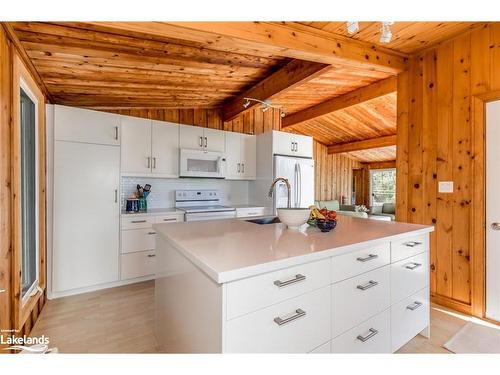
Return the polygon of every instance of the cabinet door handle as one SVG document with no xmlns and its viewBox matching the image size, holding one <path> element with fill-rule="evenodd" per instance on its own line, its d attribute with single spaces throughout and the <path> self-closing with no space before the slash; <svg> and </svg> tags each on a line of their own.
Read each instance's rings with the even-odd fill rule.
<svg viewBox="0 0 500 375">
<path fill-rule="evenodd" d="M 243 162 L 241 165 L 242 167 L 241 172 L 244 173 L 245 173 L 245 165 Z"/>
<path fill-rule="evenodd" d="M 241 163 L 237 163 L 237 173 L 241 173 Z"/>
<path fill-rule="evenodd" d="M 306 280 L 306 276 L 305 276 L 301 274 L 297 274 L 292 278 L 284 281 L 278 280 L 274 281 L 274 285 L 275 285 L 280 288 L 283 287 L 299 282 Z"/>
<path fill-rule="evenodd" d="M 366 336 L 358 335 L 357 338 L 359 340 L 362 342 L 366 342 L 367 341 L 373 337 L 378 334 L 378 330 L 374 329 L 375 328 L 371 328 L 370 327 L 369 332 Z"/>
<path fill-rule="evenodd" d="M 423 265 L 419 263 L 414 263 L 416 262 L 409 264 L 405 266 L 406 269 L 413 270 Z"/>
<path fill-rule="evenodd" d="M 156 169 L 156 157 L 153 157 L 153 169 Z"/>
<path fill-rule="evenodd" d="M 114 202 L 117 203 L 118 201 L 118 191 L 116 188 L 114 191 Z"/>
<path fill-rule="evenodd" d="M 274 322 L 280 326 L 286 324 L 302 317 L 306 315 L 306 313 L 304 310 L 300 309 L 296 309 L 294 315 L 291 316 L 287 318 L 283 318 L 279 317 L 274 318 Z"/>
<path fill-rule="evenodd" d="M 147 257 L 151 258 L 157 256 L 154 254 L 148 254 Z"/>
<path fill-rule="evenodd" d="M 170 218 L 166 219 L 163 219 L 164 222 L 177 221 L 177 219 L 175 218 Z"/>
<path fill-rule="evenodd" d="M 204 137 L 205 141 L 205 148 L 207 148 L 208 144 L 207 137 Z"/>
<path fill-rule="evenodd" d="M 155 232 L 148 232 L 148 235 L 154 235 L 157 233 Z"/>
<path fill-rule="evenodd" d="M 407 309 L 413 311 L 417 309 L 423 305 L 423 303 L 416 301 L 415 302 L 411 304 L 406 307 Z"/>
<path fill-rule="evenodd" d="M 147 157 L 147 168 L 150 169 L 151 167 L 151 157 Z"/>
<path fill-rule="evenodd" d="M 115 140 L 118 140 L 118 126 L 115 126 Z"/>
<path fill-rule="evenodd" d="M 199 138 L 199 146 L 202 147 L 203 147 L 203 138 L 201 135 Z"/>
<path fill-rule="evenodd" d="M 144 223 L 147 221 L 145 220 L 135 220 L 131 221 L 131 223 Z"/>
<path fill-rule="evenodd" d="M 378 258 L 378 255 L 374 254 L 369 254 L 368 256 L 364 257 L 360 257 L 356 258 L 356 260 L 362 262 L 366 262 Z"/>
<path fill-rule="evenodd" d="M 298 152 L 298 144 L 299 143 L 295 142 L 295 151 Z"/>
<path fill-rule="evenodd" d="M 378 282 L 371 280 L 369 282 L 363 285 L 359 285 L 358 284 L 357 289 L 364 291 L 373 287 L 379 284 L 378 283 Z"/>
<path fill-rule="evenodd" d="M 412 241 L 410 241 L 402 244 L 405 246 L 410 247 L 415 247 L 423 244 L 421 243 L 423 242 Z"/>
</svg>

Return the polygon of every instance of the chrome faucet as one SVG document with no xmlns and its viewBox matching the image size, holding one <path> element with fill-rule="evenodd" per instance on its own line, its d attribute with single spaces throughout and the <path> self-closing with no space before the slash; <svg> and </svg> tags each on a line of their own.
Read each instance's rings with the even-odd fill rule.
<svg viewBox="0 0 500 375">
<path fill-rule="evenodd" d="M 276 178 L 271 185 L 268 195 L 271 197 L 273 196 L 273 190 L 277 182 L 281 181 L 285 183 L 287 190 L 287 208 L 291 208 L 291 186 L 288 180 L 288 179 L 280 177 L 278 178 Z"/>
</svg>

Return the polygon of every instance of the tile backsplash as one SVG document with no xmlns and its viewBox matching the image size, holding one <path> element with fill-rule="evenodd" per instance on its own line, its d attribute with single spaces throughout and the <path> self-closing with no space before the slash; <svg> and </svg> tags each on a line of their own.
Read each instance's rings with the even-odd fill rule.
<svg viewBox="0 0 500 375">
<path fill-rule="evenodd" d="M 249 181 L 237 181 L 210 179 L 197 179 L 193 178 L 173 179 L 147 178 L 139 177 L 121 177 L 121 207 L 125 210 L 125 199 L 130 196 L 136 189 L 137 184 L 143 185 L 148 184 L 152 186 L 150 195 L 148 197 L 148 208 L 164 208 L 173 207 L 175 202 L 175 190 L 193 190 L 216 189 L 221 192 L 221 204 L 227 205 L 244 204 L 248 204 L 248 199 Z"/>
</svg>

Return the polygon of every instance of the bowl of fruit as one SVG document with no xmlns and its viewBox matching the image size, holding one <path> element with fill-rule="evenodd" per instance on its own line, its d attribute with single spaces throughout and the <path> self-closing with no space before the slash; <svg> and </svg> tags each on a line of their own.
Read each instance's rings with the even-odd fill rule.
<svg viewBox="0 0 500 375">
<path fill-rule="evenodd" d="M 328 232 L 334 228 L 335 228 L 337 223 L 336 219 L 337 215 L 336 211 L 332 210 L 329 210 L 325 208 L 319 209 L 315 206 L 310 206 L 311 213 L 309 218 L 308 223 L 311 226 L 317 227 L 319 229 L 323 232 Z"/>
</svg>

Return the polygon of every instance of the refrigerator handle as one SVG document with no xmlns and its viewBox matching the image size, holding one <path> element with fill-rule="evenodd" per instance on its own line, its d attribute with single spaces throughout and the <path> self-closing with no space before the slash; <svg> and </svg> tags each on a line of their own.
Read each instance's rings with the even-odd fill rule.
<svg viewBox="0 0 500 375">
<path fill-rule="evenodd" d="M 301 207 L 301 199 L 302 181 L 301 167 L 300 163 L 297 163 L 298 173 L 298 177 L 299 181 L 297 185 L 298 191 L 298 206 L 296 207 Z"/>
<path fill-rule="evenodd" d="M 295 208 L 299 206 L 297 206 L 298 201 L 297 197 L 298 187 L 297 188 L 298 182 L 298 171 L 297 164 L 295 164 L 294 173 L 294 206 Z"/>
</svg>

